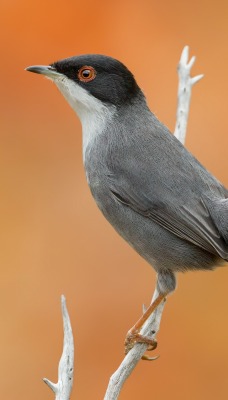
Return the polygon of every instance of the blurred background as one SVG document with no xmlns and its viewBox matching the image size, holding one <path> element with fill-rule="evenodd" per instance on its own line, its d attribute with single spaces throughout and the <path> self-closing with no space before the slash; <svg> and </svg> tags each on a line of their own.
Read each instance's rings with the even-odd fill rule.
<svg viewBox="0 0 228 400">
<path fill-rule="evenodd" d="M 62 349 L 62 324 L 60 308 L 60 294 L 65 294 L 75 337 L 76 355 L 75 381 L 72 399 L 102 399 L 110 376 L 123 358 L 123 342 L 127 331 L 141 314 L 143 303 L 149 304 L 155 283 L 155 272 L 115 232 L 98 210 L 89 192 L 83 170 L 81 150 L 81 129 L 79 121 L 54 85 L 40 76 L 24 72 L 26 65 L 46 64 L 62 58 L 83 53 L 102 53 L 118 58 L 128 66 L 145 92 L 152 110 L 173 131 L 175 124 L 177 81 L 176 67 L 184 45 L 190 45 L 190 55 L 198 55 L 192 74 L 205 73 L 205 78 L 194 86 L 186 146 L 218 179 L 228 186 L 228 123 L 227 119 L 228 67 L 228 2 L 220 0 L 183 2 L 179 0 L 158 2 L 154 0 L 94 1 L 56 1 L 1 0 L 0 25 L 1 48 L 0 167 L 1 196 L 0 205 L 1 227 L 0 318 L 0 397 L 8 400 L 19 399 L 52 399 L 53 395 L 40 378 L 47 377 L 53 381 L 57 381 L 57 368 Z M 222 268 L 212 272 L 189 273 L 179 276 L 177 292 L 168 298 L 158 338 L 159 345 L 155 353 L 161 357 L 154 363 L 141 362 L 126 384 L 120 398 L 125 400 L 148 398 L 177 400 L 228 399 L 227 371 L 228 367 L 228 300 L 227 296 L 228 268 Z"/>
</svg>

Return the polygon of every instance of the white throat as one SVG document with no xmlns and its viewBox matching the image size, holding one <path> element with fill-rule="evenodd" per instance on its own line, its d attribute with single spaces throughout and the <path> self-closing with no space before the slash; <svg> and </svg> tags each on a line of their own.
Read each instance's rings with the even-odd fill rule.
<svg viewBox="0 0 228 400">
<path fill-rule="evenodd" d="M 103 104 L 100 100 L 91 95 L 88 91 L 77 84 L 68 78 L 64 76 L 60 76 L 53 80 L 56 85 L 65 98 L 77 114 L 80 120 L 82 125 L 83 139 L 83 159 L 85 159 L 85 153 L 91 149 L 94 141 L 98 135 L 102 133 L 108 123 L 110 123 L 114 115 L 116 108 L 115 106 L 107 106 Z"/>
</svg>

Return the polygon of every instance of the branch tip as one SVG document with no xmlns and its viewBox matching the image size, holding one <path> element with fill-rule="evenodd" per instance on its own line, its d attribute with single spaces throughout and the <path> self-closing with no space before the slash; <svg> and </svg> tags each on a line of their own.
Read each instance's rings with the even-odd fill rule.
<svg viewBox="0 0 228 400">
<path fill-rule="evenodd" d="M 188 63 L 187 65 L 190 70 L 194 64 L 196 60 L 196 56 L 192 56 L 192 57 Z"/>
<path fill-rule="evenodd" d="M 187 45 L 183 48 L 180 59 L 180 63 L 186 64 L 189 56 L 189 46 Z"/>
<path fill-rule="evenodd" d="M 56 384 L 55 384 L 46 378 L 43 378 L 43 381 L 50 387 L 52 391 L 56 394 L 58 389 L 58 385 Z"/>
<path fill-rule="evenodd" d="M 204 76 L 204 74 L 200 74 L 192 78 L 191 79 L 191 84 L 193 85 L 203 78 Z"/>
</svg>

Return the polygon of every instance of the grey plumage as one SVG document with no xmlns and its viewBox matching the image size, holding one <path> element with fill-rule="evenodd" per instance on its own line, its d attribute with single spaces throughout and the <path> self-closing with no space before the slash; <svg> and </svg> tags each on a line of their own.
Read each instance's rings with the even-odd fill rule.
<svg viewBox="0 0 228 400">
<path fill-rule="evenodd" d="M 157 287 L 160 293 L 166 293 L 175 289 L 175 272 L 191 270 L 210 270 L 228 259 L 228 193 L 226 188 L 203 167 L 154 115 L 148 108 L 145 98 L 134 79 L 133 75 L 119 62 L 109 57 L 94 55 L 88 55 L 63 60 L 55 63 L 42 72 L 30 67 L 31 71 L 45 74 L 53 80 L 79 116 L 82 122 L 84 142 L 84 163 L 88 182 L 92 193 L 102 213 L 125 240 L 144 258 L 154 267 L 158 275 Z M 94 73 L 89 81 L 80 78 L 79 72 L 83 66 L 91 68 Z M 52 69 L 53 75 L 49 76 Z"/>
<path fill-rule="evenodd" d="M 94 143 L 92 148 L 85 154 L 85 166 L 91 191 L 99 207 L 107 219 L 132 247 L 152 265 L 158 273 L 162 273 L 162 286 L 161 291 L 172 291 L 175 279 L 169 280 L 174 271 L 185 271 L 189 269 L 211 269 L 224 258 L 228 257 L 228 246 L 219 229 L 220 225 L 214 211 L 214 220 L 209 210 L 213 207 L 219 215 L 221 202 L 227 196 L 227 191 L 213 176 L 209 174 L 169 131 L 147 109 L 143 100 L 130 105 L 131 113 L 126 109 L 123 115 L 119 114 L 113 122 L 111 131 L 108 126 Z M 222 218 L 226 219 L 228 203 L 226 200 Z"/>
</svg>

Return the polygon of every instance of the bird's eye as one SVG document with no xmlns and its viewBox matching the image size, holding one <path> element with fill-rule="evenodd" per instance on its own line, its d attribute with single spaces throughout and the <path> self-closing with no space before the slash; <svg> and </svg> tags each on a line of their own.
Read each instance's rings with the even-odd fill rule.
<svg viewBox="0 0 228 400">
<path fill-rule="evenodd" d="M 96 72 L 94 68 L 90 66 L 84 66 L 80 68 L 78 72 L 78 77 L 80 81 L 84 82 L 88 82 L 92 80 L 96 77 Z"/>
</svg>

